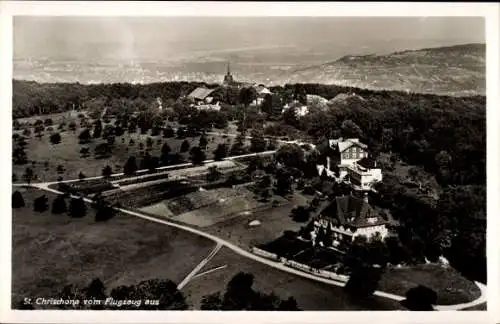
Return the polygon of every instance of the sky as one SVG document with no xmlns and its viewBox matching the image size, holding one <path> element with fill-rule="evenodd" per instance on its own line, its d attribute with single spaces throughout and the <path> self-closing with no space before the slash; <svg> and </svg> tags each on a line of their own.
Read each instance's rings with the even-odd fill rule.
<svg viewBox="0 0 500 324">
<path fill-rule="evenodd" d="M 375 52 L 388 52 L 406 47 L 450 45 L 468 43 L 485 43 L 484 19 L 480 17 L 66 17 L 39 17 L 19 16 L 14 18 L 14 58 L 47 56 L 72 59 L 77 58 L 97 58 L 112 57 L 118 59 L 150 59 L 189 55 L 193 53 L 238 51 L 247 49 L 251 50 L 293 47 L 304 47 L 335 52 L 335 46 L 343 46 Z"/>
</svg>

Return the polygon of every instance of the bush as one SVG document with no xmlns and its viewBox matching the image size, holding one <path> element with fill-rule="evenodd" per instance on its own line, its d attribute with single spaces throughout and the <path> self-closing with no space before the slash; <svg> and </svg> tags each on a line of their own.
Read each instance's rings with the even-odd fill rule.
<svg viewBox="0 0 500 324">
<path fill-rule="evenodd" d="M 127 175 L 133 175 L 138 169 L 137 165 L 136 158 L 132 156 L 127 161 L 124 167 L 124 174 Z"/>
<path fill-rule="evenodd" d="M 419 286 L 410 289 L 406 294 L 406 299 L 401 302 L 402 305 L 410 310 L 415 311 L 429 311 L 434 310 L 432 305 L 435 305 L 437 301 L 437 293 L 431 289 L 427 287 L 419 285 Z"/>
<path fill-rule="evenodd" d="M 37 212 L 41 213 L 45 212 L 48 208 L 48 199 L 45 195 L 41 195 L 43 196 L 40 196 L 34 200 L 34 211 Z"/>
<path fill-rule="evenodd" d="M 188 151 L 190 147 L 190 145 L 188 141 L 186 140 L 184 140 L 181 145 L 180 148 L 180 152 L 183 153 Z"/>
<path fill-rule="evenodd" d="M 292 210 L 292 217 L 294 221 L 299 222 L 306 222 L 309 220 L 310 214 L 310 213 L 307 207 L 303 206 L 299 206 L 293 209 Z"/>
<path fill-rule="evenodd" d="M 359 265 L 353 270 L 345 287 L 344 288 L 350 295 L 355 297 L 362 298 L 368 297 L 372 295 L 375 291 L 377 287 L 382 274 L 381 268 L 365 265 Z"/>
<path fill-rule="evenodd" d="M 86 215 L 87 209 L 84 201 L 82 197 L 78 198 L 72 198 L 70 201 L 69 211 L 69 215 L 74 218 L 82 218 Z"/>
<path fill-rule="evenodd" d="M 199 148 L 201 147 L 193 147 L 190 152 L 190 154 L 191 162 L 196 165 L 202 164 L 205 160 L 206 158 L 205 153 Z"/>
<path fill-rule="evenodd" d="M 217 148 L 215 149 L 213 153 L 214 155 L 214 160 L 216 161 L 220 161 L 226 157 L 227 157 L 228 152 L 228 148 L 226 144 L 218 144 Z"/>
<path fill-rule="evenodd" d="M 12 208 L 20 208 L 25 206 L 25 202 L 23 197 L 21 193 L 19 191 L 15 191 L 12 195 Z"/>
<path fill-rule="evenodd" d="M 52 213 L 54 214 L 58 214 L 65 213 L 67 210 L 66 202 L 65 200 L 65 196 L 63 195 L 59 195 L 53 200 L 52 207 Z"/>
<path fill-rule="evenodd" d="M 61 141 L 61 135 L 59 133 L 55 133 L 50 136 L 50 142 L 53 144 L 59 144 Z"/>
</svg>

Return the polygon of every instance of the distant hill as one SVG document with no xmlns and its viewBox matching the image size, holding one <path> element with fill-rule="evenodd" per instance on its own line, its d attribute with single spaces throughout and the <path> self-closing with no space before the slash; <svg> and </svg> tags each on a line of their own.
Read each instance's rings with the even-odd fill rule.
<svg viewBox="0 0 500 324">
<path fill-rule="evenodd" d="M 367 55 L 357 56 L 347 55 L 333 62 L 303 68 L 290 72 L 288 82 L 293 83 L 302 83 L 300 82 L 334 84 L 379 90 L 383 89 L 447 95 L 485 95 L 485 44 L 467 44 L 462 45 L 395 52 L 387 55 Z"/>
</svg>

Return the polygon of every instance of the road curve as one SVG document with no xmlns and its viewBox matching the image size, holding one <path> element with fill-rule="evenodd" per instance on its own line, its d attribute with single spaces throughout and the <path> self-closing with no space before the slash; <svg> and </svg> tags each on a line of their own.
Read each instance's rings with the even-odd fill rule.
<svg viewBox="0 0 500 324">
<path fill-rule="evenodd" d="M 138 212 L 116 207 L 115 209 L 125 214 L 161 224 L 177 228 L 206 238 L 213 241 L 219 245 L 229 248 L 234 252 L 242 256 L 267 265 L 276 269 L 286 272 L 309 279 L 327 284 L 341 287 L 345 286 L 345 282 L 320 277 L 289 267 L 279 262 L 268 259 L 257 255 L 219 237 L 210 234 L 189 226 L 171 222 L 143 214 Z M 451 305 L 435 305 L 434 309 L 441 311 L 459 310 L 479 305 L 485 303 L 487 299 L 486 286 L 477 282 L 475 282 L 481 292 L 481 296 L 473 301 L 466 303 Z M 380 297 L 391 299 L 397 301 L 403 301 L 405 297 L 394 294 L 381 291 L 375 291 L 373 295 Z M 31 186 L 39 189 L 49 191 L 58 194 L 63 194 L 59 191 L 48 187 L 50 183 L 31 184 Z M 92 203 L 92 199 L 84 198 L 86 202 Z"/>
</svg>

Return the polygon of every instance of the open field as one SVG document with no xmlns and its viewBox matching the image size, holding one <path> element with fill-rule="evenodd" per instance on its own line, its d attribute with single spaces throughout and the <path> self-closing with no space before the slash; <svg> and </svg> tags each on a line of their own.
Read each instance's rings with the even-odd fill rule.
<svg viewBox="0 0 500 324">
<path fill-rule="evenodd" d="M 167 217 L 192 225 L 200 227 L 207 227 L 226 220 L 229 218 L 236 217 L 242 212 L 253 209 L 264 204 L 253 199 L 253 194 L 249 191 L 243 188 L 238 188 L 234 189 L 228 188 L 217 189 L 195 192 L 163 201 L 157 204 L 141 208 L 143 211 Z"/>
<path fill-rule="evenodd" d="M 144 206 L 139 210 L 152 214 L 168 218 L 194 226 L 203 228 L 209 233 L 220 237 L 245 248 L 270 242 L 281 236 L 285 230 L 297 231 L 306 223 L 298 223 L 289 217 L 293 206 L 304 204 L 308 200 L 303 196 L 297 193 L 288 200 L 276 195 L 265 203 L 258 201 L 252 192 L 246 188 L 222 188 L 195 192 L 162 201 L 148 206 Z M 247 225 L 254 220 L 259 220 L 262 224 L 253 228 Z M 272 206 L 272 201 L 278 202 L 278 206 Z"/>
<path fill-rule="evenodd" d="M 274 240 L 282 235 L 284 231 L 288 230 L 295 231 L 299 230 L 306 223 L 298 223 L 292 220 L 289 216 L 294 204 L 278 196 L 271 198 L 277 200 L 281 206 L 273 207 L 269 204 L 260 208 L 216 224 L 212 226 L 205 228 L 207 232 L 225 239 L 235 244 L 245 248 L 266 243 Z M 249 227 L 248 223 L 254 220 L 259 220 L 261 225 L 254 227 Z"/>
<path fill-rule="evenodd" d="M 283 299 L 293 296 L 297 301 L 299 308 L 306 310 L 391 310 L 404 309 L 398 302 L 378 297 L 372 297 L 366 300 L 353 300 L 343 292 L 342 287 L 331 286 L 286 273 L 240 256 L 224 247 L 205 267 L 200 270 L 199 274 L 209 270 L 226 265 L 226 267 L 194 278 L 182 291 L 191 307 L 198 309 L 203 296 L 220 291 L 224 292 L 227 284 L 232 277 L 241 271 L 253 274 L 254 278 L 253 288 L 258 291 L 268 292 L 274 292 Z"/>
<path fill-rule="evenodd" d="M 439 265 L 431 264 L 426 265 L 424 264 L 401 269 L 392 268 L 387 270 L 382 277 L 379 283 L 379 290 L 385 291 L 404 296 L 408 290 L 420 284 L 428 287 L 436 291 L 438 298 L 437 303 L 441 305 L 448 305 L 469 302 L 476 299 L 480 296 L 480 292 L 476 285 L 462 276 L 452 268 L 444 268 Z"/>
<path fill-rule="evenodd" d="M 66 284 L 87 285 L 94 277 L 100 277 L 108 290 L 118 285 L 136 283 L 142 280 L 157 278 L 168 278 L 179 284 L 201 260 L 203 260 L 216 245 L 206 239 L 177 229 L 148 222 L 120 213 L 106 223 L 95 223 L 93 210 L 89 208 L 86 216 L 81 219 L 72 219 L 66 214 L 54 215 L 47 211 L 40 214 L 33 211 L 33 200 L 43 193 L 48 197 L 50 206 L 55 195 L 33 189 L 28 189 L 22 193 L 27 206 L 20 209 L 13 209 L 12 284 L 12 300 L 17 301 L 25 297 L 54 297 Z"/>
</svg>

